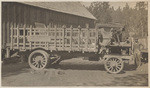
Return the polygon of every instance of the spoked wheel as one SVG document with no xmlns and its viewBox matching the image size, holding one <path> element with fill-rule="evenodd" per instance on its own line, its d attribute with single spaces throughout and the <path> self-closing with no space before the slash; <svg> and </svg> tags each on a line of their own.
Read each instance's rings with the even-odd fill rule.
<svg viewBox="0 0 150 88">
<path fill-rule="evenodd" d="M 116 58 L 108 58 L 105 63 L 104 65 L 106 70 L 110 73 L 115 73 L 116 74 L 122 71 L 123 67 L 124 67 L 124 63 L 123 63 L 122 59 Z"/>
<path fill-rule="evenodd" d="M 46 66 L 47 68 L 48 62 L 48 57 L 49 57 L 48 53 L 42 50 L 37 50 L 33 51 L 29 56 L 28 61 L 30 67 L 35 70 L 41 70 L 45 68 Z"/>
</svg>

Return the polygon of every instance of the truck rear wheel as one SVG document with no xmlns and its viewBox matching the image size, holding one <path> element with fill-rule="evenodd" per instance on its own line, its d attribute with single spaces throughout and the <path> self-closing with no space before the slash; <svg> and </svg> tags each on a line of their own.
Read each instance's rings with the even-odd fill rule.
<svg viewBox="0 0 150 88">
<path fill-rule="evenodd" d="M 49 54 L 46 52 L 42 50 L 37 50 L 33 51 L 29 56 L 28 61 L 30 67 L 35 70 L 41 70 L 48 66 Z"/>
<path fill-rule="evenodd" d="M 107 72 L 108 71 L 110 73 L 115 73 L 115 74 L 119 73 L 123 70 L 124 64 L 122 60 L 123 59 L 120 59 L 115 57 L 113 58 L 108 58 L 105 63 L 104 66 Z"/>
</svg>

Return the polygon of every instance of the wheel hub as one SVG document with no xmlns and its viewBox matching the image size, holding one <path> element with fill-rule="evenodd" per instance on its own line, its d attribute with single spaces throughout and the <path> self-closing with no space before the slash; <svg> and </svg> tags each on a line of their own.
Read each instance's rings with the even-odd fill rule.
<svg viewBox="0 0 150 88">
<path fill-rule="evenodd" d="M 36 67 L 38 68 L 42 68 L 45 64 L 45 62 L 46 64 L 45 59 L 43 55 L 36 55 L 38 56 L 34 56 L 32 60 L 33 60 L 32 64 Z"/>
<path fill-rule="evenodd" d="M 114 62 L 110 62 L 110 65 L 113 67 L 117 66 L 117 62 L 113 61 Z"/>
<path fill-rule="evenodd" d="M 41 61 L 44 59 L 42 56 L 37 56 L 35 59 L 36 62 Z"/>
</svg>

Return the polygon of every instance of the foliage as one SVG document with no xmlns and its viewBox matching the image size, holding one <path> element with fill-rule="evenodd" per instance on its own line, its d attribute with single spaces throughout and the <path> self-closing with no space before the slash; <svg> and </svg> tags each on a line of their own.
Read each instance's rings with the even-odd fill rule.
<svg viewBox="0 0 150 88">
<path fill-rule="evenodd" d="M 108 2 L 95 2 L 91 3 L 91 4 L 88 9 L 97 19 L 97 22 L 102 23 L 107 23 L 112 21 L 112 19 L 110 13 L 111 13 L 109 8 L 110 6 Z"/>
<path fill-rule="evenodd" d="M 118 7 L 115 11 L 114 7 L 110 7 L 110 6 L 109 2 L 94 2 L 88 7 L 87 8 L 97 19 L 96 23 L 110 23 L 110 22 L 114 23 L 118 22 L 116 23 L 120 23 L 124 25 L 125 25 L 126 31 L 125 36 L 128 36 L 129 34 L 129 32 L 135 32 L 135 37 L 148 36 L 148 2 L 136 2 L 136 6 L 133 8 L 131 8 L 128 4 L 127 2 L 125 6 L 126 7 L 120 8 L 122 7 Z"/>
</svg>

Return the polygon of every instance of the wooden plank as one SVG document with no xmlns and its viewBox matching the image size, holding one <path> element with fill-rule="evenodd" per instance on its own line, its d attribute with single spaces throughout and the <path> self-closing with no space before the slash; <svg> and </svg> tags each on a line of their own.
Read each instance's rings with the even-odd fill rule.
<svg viewBox="0 0 150 88">
<path fill-rule="evenodd" d="M 6 8 L 6 3 L 2 3 L 2 46 L 3 50 L 5 47 L 5 43 L 7 39 L 6 38 L 6 28 L 5 30 L 6 26 L 4 25 L 6 25 L 5 21 L 6 23 L 6 15 L 7 17 L 6 13 L 7 15 Z"/>
<path fill-rule="evenodd" d="M 6 33 L 7 31 L 6 36 L 6 44 L 7 42 L 6 46 L 9 42 L 9 36 L 10 38 L 9 32 L 10 28 L 9 30 L 9 7 L 10 7 L 8 3 L 6 6 L 5 12 L 6 10 L 6 31 L 7 29 Z"/>
<path fill-rule="evenodd" d="M 30 26 L 35 24 L 33 23 L 36 22 L 35 17 L 36 14 L 34 13 L 35 11 L 34 7 L 30 7 L 30 14 L 29 12 L 30 16 L 30 25 L 29 23 Z"/>
<path fill-rule="evenodd" d="M 10 14 L 9 17 L 10 15 L 9 21 L 10 19 L 10 29 L 13 23 L 13 16 L 14 18 L 13 13 L 13 7 L 12 9 L 13 5 L 14 4 L 10 3 L 10 12 L 9 10 Z"/>
<path fill-rule="evenodd" d="M 28 15 L 27 19 L 28 17 L 28 23 L 27 21 L 26 27 L 30 27 L 30 26 L 32 23 L 31 13 L 30 15 L 31 11 L 31 6 L 28 6 L 28 12 L 27 10 Z"/>
<path fill-rule="evenodd" d="M 17 47 L 19 50 L 19 25 L 17 25 Z"/>
<path fill-rule="evenodd" d="M 51 24 L 49 22 L 48 29 L 48 35 L 50 38 L 50 32 Z M 48 46 L 48 50 L 50 50 L 50 45 L 51 39 L 49 39 Z"/>
<path fill-rule="evenodd" d="M 6 13 L 7 15 L 6 7 L 6 3 L 2 3 L 2 22 L 6 21 Z"/>
<path fill-rule="evenodd" d="M 9 42 L 9 35 L 10 37 L 9 32 L 10 28 L 9 27 L 9 21 L 7 21 L 6 29 L 7 27 L 6 31 L 7 29 L 7 45 Z"/>
<path fill-rule="evenodd" d="M 80 40 L 81 28 L 79 24 L 78 29 L 78 49 L 80 49 L 80 42 L 81 38 Z"/>
<path fill-rule="evenodd" d="M 98 35 L 98 31 L 99 30 L 95 29 L 95 35 L 96 33 L 95 38 L 95 50 L 93 51 L 97 52 L 98 51 L 97 44 Z"/>
<path fill-rule="evenodd" d="M 18 10 L 18 24 L 21 28 L 22 27 L 21 22 L 22 17 L 21 13 L 22 15 L 21 10 L 21 6 L 19 4 L 17 10 L 18 8 L 17 12 Z"/>
<path fill-rule="evenodd" d="M 5 40 L 6 42 L 6 36 L 5 38 L 6 33 L 5 30 L 6 32 L 5 27 L 5 22 L 3 22 L 2 31 L 2 40 L 3 38 L 2 43 L 2 47 L 5 48 L 5 42 L 6 44 Z"/>
<path fill-rule="evenodd" d="M 7 42 L 6 46 L 9 42 L 9 35 L 10 37 L 9 33 L 9 29 L 10 31 L 9 26 L 9 4 L 7 4 L 7 6 L 6 13 L 7 11 L 6 17 L 7 21 L 6 19 L 6 28 L 7 32 L 6 36 L 7 34 L 7 38 L 6 41 L 7 39 L 6 44 Z"/>
<path fill-rule="evenodd" d="M 70 28 L 71 32 L 70 33 L 70 46 L 72 52 L 72 36 L 73 28 L 71 24 Z"/>
<path fill-rule="evenodd" d="M 46 26 L 49 25 L 49 14 L 47 10 L 46 10 L 45 14 L 46 12 L 45 17 L 46 15 L 45 19 L 46 17 L 45 22 Z"/>
<path fill-rule="evenodd" d="M 86 32 L 85 37 L 86 35 L 86 40 L 85 47 L 87 51 L 88 49 L 88 42 L 89 38 L 88 40 L 89 36 L 88 38 L 89 34 L 88 32 L 89 30 L 89 25 L 86 25 Z"/>
<path fill-rule="evenodd" d="M 20 5 L 20 13 L 19 11 L 20 19 L 20 24 L 22 28 L 24 24 L 24 9 L 22 5 Z"/>
<path fill-rule="evenodd" d="M 26 47 L 26 34 L 25 36 L 26 29 L 26 25 L 24 25 L 23 30 L 23 49 L 27 48 Z"/>
<path fill-rule="evenodd" d="M 14 23 L 13 27 L 16 28 L 16 24 L 17 26 L 16 21 L 16 17 L 17 19 L 16 12 L 16 5 L 14 5 L 13 8 L 14 18 L 13 16 L 14 20 L 13 18 Z"/>
<path fill-rule="evenodd" d="M 20 28 L 19 21 L 19 13 L 20 15 L 19 11 L 20 7 L 19 9 L 19 4 L 16 4 L 16 26 L 17 24 Z"/>
<path fill-rule="evenodd" d="M 10 49 L 13 49 L 13 24 L 11 27 L 11 40 Z"/>
<path fill-rule="evenodd" d="M 89 28 L 87 32 L 87 36 L 86 47 L 86 48 L 88 52 L 88 48 L 89 36 Z"/>
<path fill-rule="evenodd" d="M 26 6 L 22 6 L 24 7 L 24 18 L 23 16 L 24 20 L 24 24 L 27 24 L 27 7 Z"/>
<path fill-rule="evenodd" d="M 56 51 L 56 45 L 57 47 L 56 41 L 57 37 L 56 33 L 57 35 L 57 27 L 58 26 L 54 25 L 55 31 L 55 39 L 54 37 L 55 42 L 54 40 L 55 49 Z"/>
<path fill-rule="evenodd" d="M 65 47 L 65 26 L 63 26 L 62 37 L 63 37 L 62 41 L 63 45 L 62 46 L 64 51 Z"/>
</svg>

